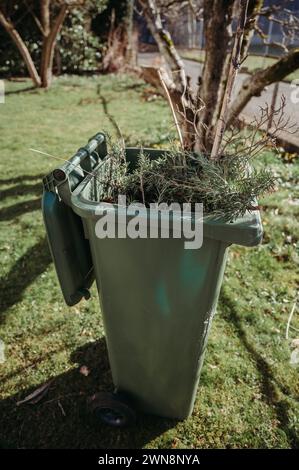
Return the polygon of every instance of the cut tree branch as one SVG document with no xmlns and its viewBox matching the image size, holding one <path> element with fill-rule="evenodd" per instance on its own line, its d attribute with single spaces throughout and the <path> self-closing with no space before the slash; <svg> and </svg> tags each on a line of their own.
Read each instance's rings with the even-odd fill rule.
<svg viewBox="0 0 299 470">
<path fill-rule="evenodd" d="M 288 53 L 288 54 L 280 59 L 273 65 L 263 70 L 261 70 L 250 76 L 244 81 L 238 95 L 232 103 L 227 116 L 227 125 L 230 125 L 233 121 L 243 109 L 253 96 L 259 96 L 265 87 L 272 83 L 281 81 L 285 77 L 299 68 L 299 48 L 297 48 Z"/>
</svg>

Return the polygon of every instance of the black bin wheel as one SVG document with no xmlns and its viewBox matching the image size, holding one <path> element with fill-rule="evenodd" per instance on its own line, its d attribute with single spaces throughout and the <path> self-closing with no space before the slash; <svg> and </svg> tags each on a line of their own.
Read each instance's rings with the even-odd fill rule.
<svg viewBox="0 0 299 470">
<path fill-rule="evenodd" d="M 136 415 L 134 411 L 125 401 L 116 394 L 105 392 L 99 392 L 89 397 L 87 403 L 88 411 L 91 416 L 94 423 L 97 424 L 101 422 L 114 427 L 125 427 L 134 424 L 136 420 Z"/>
</svg>

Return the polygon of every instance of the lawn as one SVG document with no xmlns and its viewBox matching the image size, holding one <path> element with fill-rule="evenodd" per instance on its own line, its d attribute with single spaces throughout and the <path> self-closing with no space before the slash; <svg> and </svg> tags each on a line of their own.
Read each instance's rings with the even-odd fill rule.
<svg viewBox="0 0 299 470">
<path fill-rule="evenodd" d="M 96 287 L 92 287 L 92 298 L 71 308 L 64 304 L 47 246 L 40 207 L 41 177 L 55 166 L 55 160 L 29 152 L 31 147 L 65 158 L 69 157 L 95 133 L 102 130 L 116 135 L 115 120 L 127 143 L 133 145 L 165 146 L 174 135 L 169 112 L 163 99 L 152 95 L 149 86 L 125 76 L 88 77 L 60 77 L 49 91 L 31 90 L 29 82 L 6 83 L 6 103 L 0 105 L 1 175 L 0 247 L 1 251 L 1 294 L 0 337 L 5 343 L 6 362 L 0 365 L 0 447 L 37 448 L 262 448 L 296 448 L 299 443 L 299 387 L 298 370 L 290 365 L 290 342 L 285 339 L 287 321 L 297 294 L 299 275 L 298 269 L 299 195 L 295 188 L 299 181 L 298 163 L 286 163 L 278 156 L 266 151 L 258 162 L 272 168 L 278 178 L 279 190 L 261 201 L 265 233 L 263 242 L 258 248 L 231 247 L 217 313 L 212 328 L 193 416 L 181 423 L 140 414 L 134 427 L 122 430 L 100 425 L 95 429 L 86 418 L 85 407 L 86 397 L 99 390 L 113 390 Z M 49 379 L 53 379 L 48 395 L 35 405 L 15 404 Z M 291 338 L 299 337 L 299 317 L 297 309 L 292 322 Z M 82 365 L 87 365 L 91 372 L 87 377 L 78 372 Z"/>
<path fill-rule="evenodd" d="M 253 55 L 248 55 L 248 56 L 242 65 L 242 69 L 241 72 L 246 72 L 251 74 L 255 72 L 260 69 L 263 69 L 272 65 L 278 60 L 271 57 L 265 57 L 251 54 Z M 195 62 L 203 63 L 205 54 L 204 51 L 195 49 L 181 49 L 180 54 L 182 58 L 197 61 Z M 284 81 L 291 82 L 296 79 L 299 79 L 299 70 L 297 70 L 285 77 Z"/>
</svg>

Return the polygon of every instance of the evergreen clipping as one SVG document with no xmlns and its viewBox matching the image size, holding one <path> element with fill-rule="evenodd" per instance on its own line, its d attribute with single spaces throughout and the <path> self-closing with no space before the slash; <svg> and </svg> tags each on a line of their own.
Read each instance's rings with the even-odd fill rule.
<svg viewBox="0 0 299 470">
<path fill-rule="evenodd" d="M 118 195 L 126 195 L 128 205 L 133 202 L 143 203 L 148 207 L 150 203 L 203 203 L 205 215 L 212 214 L 217 217 L 230 221 L 242 216 L 248 211 L 259 209 L 255 205 L 256 199 L 274 188 L 275 178 L 267 169 L 258 170 L 252 167 L 250 155 L 226 155 L 216 161 L 210 160 L 207 156 L 178 149 L 174 146 L 166 151 L 161 150 L 161 157 L 152 160 L 145 149 L 141 149 L 133 169 L 125 160 L 125 149 L 118 143 L 112 144 L 101 170 L 97 175 L 97 196 L 99 200 L 117 204 Z"/>
</svg>

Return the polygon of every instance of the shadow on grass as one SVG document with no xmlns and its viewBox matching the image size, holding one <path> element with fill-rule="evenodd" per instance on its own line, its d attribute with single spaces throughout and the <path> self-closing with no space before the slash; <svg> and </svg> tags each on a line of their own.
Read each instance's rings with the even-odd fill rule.
<svg viewBox="0 0 299 470">
<path fill-rule="evenodd" d="M 0 212 L 0 221 L 6 221 L 11 220 L 24 214 L 30 212 L 40 209 L 41 211 L 41 199 L 40 198 L 27 201 L 20 202 L 10 206 L 3 208 Z"/>
<path fill-rule="evenodd" d="M 31 175 L 26 174 L 15 177 L 14 178 L 0 179 L 0 184 L 9 184 L 20 183 L 25 181 L 29 181 L 40 180 L 45 176 L 45 173 L 41 173 L 41 174 L 34 175 L 30 174 Z"/>
<path fill-rule="evenodd" d="M 46 238 L 42 238 L 34 245 L 22 256 L 18 259 L 9 272 L 9 273 L 0 280 L 0 296 L 1 300 L 0 315 L 0 324 L 4 322 L 7 309 L 21 300 L 23 292 L 37 277 L 45 271 L 52 260 L 50 254 Z"/>
<path fill-rule="evenodd" d="M 45 271 L 51 262 L 51 257 L 45 236 L 33 246 L 22 256 L 17 260 L 8 273 L 0 279 L 0 324 L 4 322 L 7 309 L 21 300 L 23 292 L 37 277 Z M 1 184 L 10 183 L 20 183 L 1 192 L 2 199 L 19 195 L 36 194 L 42 194 L 42 188 L 41 182 L 30 184 L 20 184 L 26 181 L 39 180 L 42 175 L 39 174 L 35 175 L 24 175 L 14 178 L 4 179 L 0 180 Z M 26 213 L 41 209 L 41 201 L 40 198 L 21 202 L 3 208 L 0 212 L 0 221 L 7 221 L 12 220 Z"/>
<path fill-rule="evenodd" d="M 132 83 L 128 84 L 126 83 L 114 84 L 113 88 L 112 86 L 113 91 L 117 92 L 121 92 L 129 90 L 137 90 L 145 88 L 146 84 L 142 82 L 140 83 Z"/>
<path fill-rule="evenodd" d="M 9 197 L 13 197 L 15 196 L 32 194 L 41 195 L 43 190 L 41 181 L 37 183 L 33 184 L 19 184 L 15 186 L 5 189 L 1 191 L 1 198 L 2 200 Z"/>
<path fill-rule="evenodd" d="M 16 90 L 7 91 L 6 90 L 5 95 L 9 96 L 7 95 L 21 94 L 35 90 L 36 92 L 38 89 L 38 88 L 34 86 L 31 86 L 23 88 Z"/>
<path fill-rule="evenodd" d="M 122 139 L 122 134 L 114 116 L 109 112 L 109 110 L 108 106 L 109 102 L 102 93 L 101 91 L 101 87 L 99 84 L 97 87 L 97 94 L 101 102 L 103 109 L 103 111 L 107 118 L 108 119 L 115 130 L 117 135 L 119 139 Z"/>
<path fill-rule="evenodd" d="M 1 426 L 0 431 L 0 447 L 5 448 L 92 448 L 102 449 L 125 448 L 141 448 L 155 438 L 176 425 L 176 421 L 172 420 L 139 414 L 135 425 L 130 427 L 121 429 L 109 427 L 101 422 L 92 425 L 85 406 L 87 397 L 98 391 L 113 391 L 113 386 L 108 359 L 105 339 L 101 337 L 99 341 L 87 344 L 73 352 L 71 356 L 71 361 L 79 366 L 53 378 L 49 393 L 40 402 L 34 405 L 24 404 L 17 407 L 16 402 L 34 391 L 38 386 L 24 390 L 19 394 L 0 401 Z M 87 377 L 79 373 L 79 368 L 83 365 L 87 366 L 91 372 Z"/>
<path fill-rule="evenodd" d="M 237 306 L 223 288 L 221 292 L 219 302 L 225 315 L 225 319 L 230 322 L 233 326 L 242 343 L 254 362 L 257 369 L 260 375 L 261 381 L 261 388 L 263 399 L 275 412 L 277 418 L 280 423 L 280 427 L 285 433 L 289 441 L 292 448 L 299 448 L 299 437 L 294 430 L 290 428 L 288 415 L 289 407 L 286 401 L 280 400 L 277 394 L 275 383 L 286 395 L 291 395 L 290 391 L 288 390 L 282 385 L 278 383 L 269 364 L 255 348 L 254 344 L 250 340 L 239 316 Z"/>
</svg>

